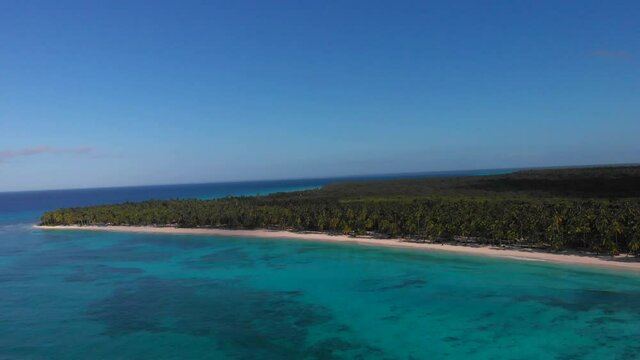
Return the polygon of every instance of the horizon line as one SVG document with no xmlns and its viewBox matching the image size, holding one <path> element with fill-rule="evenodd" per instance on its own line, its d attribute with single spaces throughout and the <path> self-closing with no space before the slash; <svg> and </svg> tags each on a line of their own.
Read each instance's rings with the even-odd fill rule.
<svg viewBox="0 0 640 360">
<path fill-rule="evenodd" d="M 640 162 L 635 163 L 605 163 L 582 165 L 570 165 L 536 166 L 511 167 L 491 168 L 459 169 L 452 169 L 448 170 L 396 172 L 390 173 L 374 173 L 342 175 L 319 177 L 281 178 L 265 179 L 243 180 L 213 181 L 209 182 L 195 182 L 133 185 L 109 186 L 69 188 L 40 189 L 30 190 L 0 191 L 0 195 L 3 194 L 28 193 L 58 191 L 89 190 L 99 190 L 128 188 L 151 187 L 182 186 L 210 185 L 215 184 L 248 183 L 267 182 L 290 181 L 320 180 L 343 179 L 353 179 L 373 177 L 404 176 L 420 175 L 457 172 L 468 172 L 494 170 L 510 170 L 514 171 L 529 170 L 555 169 L 560 168 L 591 168 L 621 166 L 640 166 Z"/>
</svg>

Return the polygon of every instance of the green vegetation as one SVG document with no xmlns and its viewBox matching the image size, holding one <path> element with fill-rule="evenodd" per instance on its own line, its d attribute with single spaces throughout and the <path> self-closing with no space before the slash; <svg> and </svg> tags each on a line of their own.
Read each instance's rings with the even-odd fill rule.
<svg viewBox="0 0 640 360">
<path fill-rule="evenodd" d="M 331 184 L 322 189 L 251 197 L 231 197 L 214 200 L 162 200 L 57 210 L 44 214 L 41 219 L 43 225 L 106 225 L 173 225 L 183 227 L 218 227 L 236 229 L 264 228 L 336 232 L 356 235 L 371 234 L 383 237 L 403 237 L 413 241 L 468 242 L 483 244 L 496 244 L 565 250 L 582 250 L 613 254 L 622 253 L 640 254 L 640 167 L 603 167 L 592 168 L 522 171 L 507 175 L 348 182 Z"/>
</svg>

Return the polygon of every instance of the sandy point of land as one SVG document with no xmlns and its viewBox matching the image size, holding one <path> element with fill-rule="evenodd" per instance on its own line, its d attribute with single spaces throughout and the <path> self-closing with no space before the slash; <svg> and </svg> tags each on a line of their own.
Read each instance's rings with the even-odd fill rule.
<svg viewBox="0 0 640 360">
<path fill-rule="evenodd" d="M 270 238 L 275 239 L 294 239 L 376 246 L 380 246 L 445 252 L 490 257 L 516 259 L 516 260 L 546 262 L 589 266 L 625 270 L 640 271 L 640 259 L 634 257 L 620 256 L 613 257 L 568 253 L 552 253 L 540 251 L 484 246 L 470 246 L 443 244 L 409 242 L 402 239 L 378 239 L 363 237 L 355 237 L 314 232 L 299 232 L 264 230 L 235 230 L 204 228 L 188 228 L 136 226 L 40 226 L 36 225 L 35 228 L 47 230 L 76 230 L 122 232 L 185 235 L 197 235 Z"/>
</svg>

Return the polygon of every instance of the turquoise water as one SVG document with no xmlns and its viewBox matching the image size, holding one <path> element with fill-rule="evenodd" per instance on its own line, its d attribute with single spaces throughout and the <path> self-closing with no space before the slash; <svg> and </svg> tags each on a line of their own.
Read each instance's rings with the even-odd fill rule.
<svg viewBox="0 0 640 360">
<path fill-rule="evenodd" d="M 514 359 L 635 359 L 640 351 L 640 277 L 632 274 L 431 253 L 298 241 L 192 236 L 122 234 L 66 231 L 42 231 L 26 228 L 2 230 L 0 270 L 0 358 L 61 359 L 211 358 L 216 359 L 413 359 Z"/>
<path fill-rule="evenodd" d="M 199 236 L 127 234 L 72 231 L 46 231 L 30 228 L 39 211 L 24 210 L 0 213 L 0 359 L 457 359 L 639 359 L 640 346 L 640 274 L 566 266 L 424 252 L 303 241 Z"/>
</svg>

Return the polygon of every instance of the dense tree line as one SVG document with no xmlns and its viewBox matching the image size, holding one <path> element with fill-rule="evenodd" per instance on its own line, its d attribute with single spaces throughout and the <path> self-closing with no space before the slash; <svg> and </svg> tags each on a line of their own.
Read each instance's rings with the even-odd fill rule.
<svg viewBox="0 0 640 360">
<path fill-rule="evenodd" d="M 214 200 L 160 200 L 58 210 L 44 214 L 41 220 L 43 225 L 89 224 L 178 226 L 183 227 L 218 227 L 236 229 L 263 228 L 334 232 L 358 235 L 370 234 L 386 237 L 403 237 L 413 241 L 469 242 L 547 248 L 584 250 L 615 254 L 622 252 L 640 254 L 640 201 L 631 185 L 623 190 L 594 186 L 606 177 L 614 183 L 633 183 L 630 179 L 640 173 L 640 168 L 609 168 L 603 169 L 555 170 L 540 173 L 532 171 L 502 176 L 357 182 L 335 184 L 316 190 L 251 197 L 232 197 Z M 569 186 L 572 180 L 575 184 L 567 196 L 558 196 L 559 187 Z M 508 189 L 510 182 L 519 185 Z M 604 193 L 615 194 L 605 198 Z M 589 191 L 597 193 L 589 197 Z M 500 190 L 489 190 L 493 186 Z"/>
</svg>

